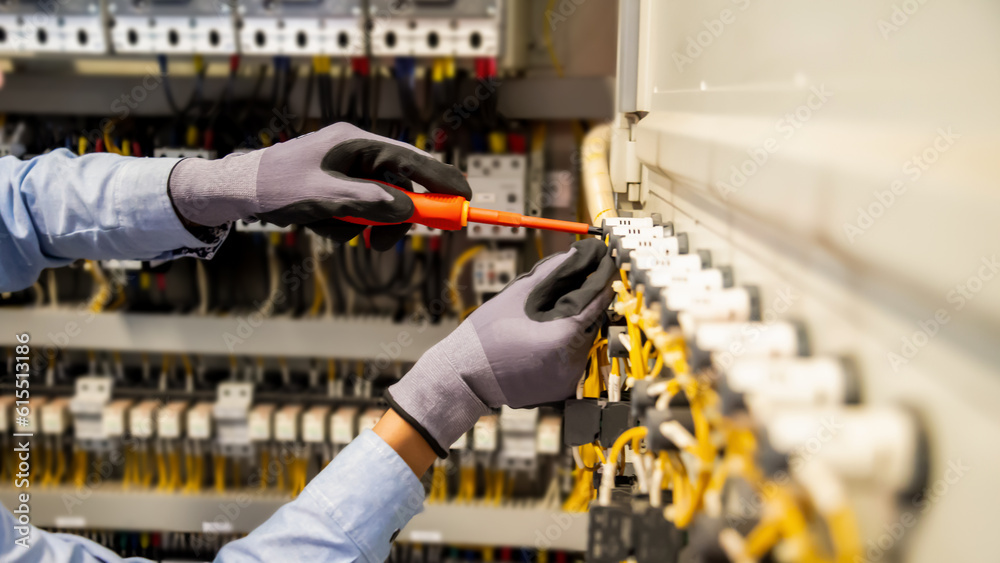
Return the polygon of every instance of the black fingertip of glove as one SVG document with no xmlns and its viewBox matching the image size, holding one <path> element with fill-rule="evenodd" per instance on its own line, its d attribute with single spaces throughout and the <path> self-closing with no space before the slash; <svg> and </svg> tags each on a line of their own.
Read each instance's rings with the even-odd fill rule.
<svg viewBox="0 0 1000 563">
<path fill-rule="evenodd" d="M 336 219 L 326 219 L 319 221 L 315 221 L 306 225 L 311 230 L 317 234 L 341 244 L 348 242 L 362 233 L 367 226 L 344 222 Z"/>
<path fill-rule="evenodd" d="M 600 239 L 592 238 L 576 242 L 573 246 L 574 252 L 530 292 L 525 304 L 525 313 L 532 320 L 543 322 L 579 315 L 606 290 L 616 270 L 614 262 L 608 255 L 606 246 Z"/>
<path fill-rule="evenodd" d="M 408 223 L 394 225 L 376 226 L 371 228 L 370 243 L 370 247 L 378 251 L 385 251 L 389 250 L 403 238 L 412 226 Z"/>
<path fill-rule="evenodd" d="M 467 200 L 472 198 L 472 190 L 464 174 L 457 168 L 434 159 L 425 157 L 425 165 L 419 169 L 421 177 L 411 176 L 413 180 L 422 185 L 432 192 L 460 196 Z"/>
<path fill-rule="evenodd" d="M 393 180 L 402 177 L 422 185 L 431 192 L 462 196 L 466 199 L 471 199 L 472 191 L 465 177 L 457 168 L 443 163 L 410 148 L 380 141 L 364 139 L 355 139 L 338 144 L 328 151 L 321 162 L 321 168 L 329 173 L 337 172 L 356 179 L 366 179 L 395 184 Z"/>
<path fill-rule="evenodd" d="M 449 454 L 448 449 L 442 447 L 434 437 L 421 424 L 395 402 L 391 394 L 387 388 L 383 395 L 389 406 L 421 436 L 428 444 L 439 458 L 446 459 Z"/>
</svg>

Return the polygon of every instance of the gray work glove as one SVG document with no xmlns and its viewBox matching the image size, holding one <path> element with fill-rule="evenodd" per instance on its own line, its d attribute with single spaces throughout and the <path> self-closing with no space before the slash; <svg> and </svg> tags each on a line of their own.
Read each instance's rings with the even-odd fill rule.
<svg viewBox="0 0 1000 563">
<path fill-rule="evenodd" d="M 441 457 L 446 457 L 448 449 L 460 435 L 471 429 L 479 417 L 500 406 L 523 407 L 562 400 L 572 396 L 586 366 L 588 352 L 594 340 L 602 314 L 612 300 L 611 280 L 617 272 L 602 240 L 592 238 L 579 241 L 568 251 L 540 261 L 531 272 L 518 278 L 474 312 L 451 334 L 424 354 L 407 375 L 387 390 L 386 396 L 392 407 L 424 437 Z"/>
<path fill-rule="evenodd" d="M 338 242 L 350 241 L 366 227 L 334 219 L 338 217 L 353 217 L 386 223 L 406 222 L 414 212 L 412 201 L 398 190 L 367 180 L 375 180 L 412 190 L 413 181 L 434 192 L 471 198 L 471 189 L 459 169 L 440 162 L 411 146 L 366 132 L 346 123 L 338 123 L 318 131 L 264 149 L 211 161 L 195 158 L 184 159 L 171 171 L 169 190 L 174 206 L 183 218 L 196 225 L 215 226 L 238 220 L 261 220 L 280 226 L 299 224 Z M 386 250 L 406 234 L 410 224 L 404 223 L 372 228 L 371 245 L 378 250 Z"/>
</svg>

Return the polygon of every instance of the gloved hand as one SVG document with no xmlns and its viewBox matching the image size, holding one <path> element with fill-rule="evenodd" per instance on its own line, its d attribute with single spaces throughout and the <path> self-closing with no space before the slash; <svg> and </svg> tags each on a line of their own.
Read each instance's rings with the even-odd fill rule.
<svg viewBox="0 0 1000 563">
<path fill-rule="evenodd" d="M 592 238 L 579 241 L 567 252 L 540 261 L 531 272 L 518 278 L 474 312 L 451 334 L 424 354 L 407 374 L 387 390 L 387 398 L 393 408 L 425 438 L 439 456 L 446 457 L 448 448 L 462 434 L 471 429 L 479 417 L 500 406 L 522 407 L 562 400 L 573 395 L 586 366 L 587 356 L 596 334 L 600 317 L 612 300 L 611 280 L 617 272 L 602 240 Z"/>
<path fill-rule="evenodd" d="M 346 242 L 361 233 L 366 227 L 334 219 L 347 216 L 387 223 L 406 221 L 414 212 L 412 201 L 398 190 L 366 180 L 376 180 L 411 190 L 414 181 L 430 191 L 471 198 L 471 188 L 458 168 L 441 163 L 411 146 L 366 132 L 346 123 L 338 123 L 318 131 L 261 150 L 211 161 L 195 158 L 183 159 L 170 174 L 169 191 L 175 207 L 183 218 L 198 225 L 215 226 L 238 220 L 261 220 L 280 226 L 299 224 L 338 242 Z M 404 223 L 372 228 L 371 245 L 378 250 L 388 249 L 406 234 L 410 224 Z"/>
</svg>

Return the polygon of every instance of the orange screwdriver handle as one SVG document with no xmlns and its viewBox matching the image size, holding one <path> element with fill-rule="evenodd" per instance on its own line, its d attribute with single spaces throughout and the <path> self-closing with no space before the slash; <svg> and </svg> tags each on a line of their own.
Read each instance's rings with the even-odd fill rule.
<svg viewBox="0 0 1000 563">
<path fill-rule="evenodd" d="M 424 225 L 431 228 L 445 230 L 459 230 L 467 225 L 468 212 L 469 208 L 468 202 L 462 196 L 431 193 L 416 193 L 400 189 L 404 194 L 410 198 L 414 205 L 414 214 L 406 222 Z M 353 217 L 341 217 L 340 220 L 356 224 L 377 226 L 391 224 Z"/>
</svg>

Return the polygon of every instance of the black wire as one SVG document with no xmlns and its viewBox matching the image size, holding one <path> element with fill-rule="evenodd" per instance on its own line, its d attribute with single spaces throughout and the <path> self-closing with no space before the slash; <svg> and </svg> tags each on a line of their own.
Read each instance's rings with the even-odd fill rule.
<svg viewBox="0 0 1000 563">
<path fill-rule="evenodd" d="M 346 80 L 346 72 L 341 74 L 337 77 L 334 91 L 331 91 L 331 95 L 335 95 L 331 101 L 332 106 L 331 120 L 336 122 L 343 119 L 344 111 L 343 105 L 344 101 L 344 91 Z"/>
<path fill-rule="evenodd" d="M 280 57 L 275 57 L 274 62 L 274 76 L 272 82 L 272 88 L 269 103 L 270 107 L 276 107 L 278 102 L 278 96 L 282 90 L 281 85 L 284 76 L 280 69 Z"/>
<path fill-rule="evenodd" d="M 373 132 L 377 130 L 378 126 L 378 111 L 380 103 L 380 97 L 382 78 L 381 73 L 379 72 L 374 75 L 374 84 L 372 89 L 371 110 L 371 129 Z"/>
<path fill-rule="evenodd" d="M 159 55 L 158 59 L 160 70 L 161 81 L 164 86 L 164 92 L 170 107 L 175 116 L 179 116 L 181 114 L 181 110 L 177 104 L 174 97 L 168 73 L 167 60 L 165 55 Z"/>
<path fill-rule="evenodd" d="M 362 128 L 370 131 L 372 110 L 371 105 L 371 73 L 366 74 L 359 74 L 360 88 Z"/>
<path fill-rule="evenodd" d="M 312 99 L 313 85 L 316 78 L 315 67 L 310 67 L 310 71 L 308 77 L 305 92 L 302 112 L 303 116 L 300 122 L 297 126 L 290 124 L 293 136 L 297 136 L 306 123 L 310 109 Z"/>
<path fill-rule="evenodd" d="M 240 115 L 238 121 L 241 123 L 245 123 L 250 112 L 257 101 L 260 94 L 267 71 L 268 65 L 266 64 L 261 64 L 257 79 L 252 92 L 248 99 L 243 111 Z"/>
<path fill-rule="evenodd" d="M 344 279 L 351 288 L 362 295 L 370 297 L 374 294 L 362 283 L 355 277 L 348 265 L 348 255 L 351 247 L 343 244 L 339 252 L 335 252 L 337 262 L 337 266 Z"/>
<path fill-rule="evenodd" d="M 353 72 L 350 78 L 349 91 L 347 102 L 346 117 L 349 122 L 356 124 L 358 124 L 360 120 L 357 109 L 358 103 L 358 94 L 359 86 L 358 82 L 359 76 L 358 72 Z"/>
<path fill-rule="evenodd" d="M 231 67 L 229 73 L 226 83 L 214 105 L 209 111 L 209 115 L 211 116 L 209 128 L 213 128 L 224 106 L 228 109 L 232 100 L 232 96 L 238 70 L 237 68 Z"/>
<path fill-rule="evenodd" d="M 284 88 L 282 94 L 281 103 L 277 107 L 282 108 L 289 104 L 291 92 L 298 77 L 297 67 L 292 67 L 289 64 L 285 69 Z"/>
<path fill-rule="evenodd" d="M 329 99 L 330 95 L 329 76 L 328 72 L 318 75 L 317 81 L 318 99 L 319 105 L 321 126 L 329 125 L 331 118 L 331 113 L 329 105 Z"/>
<path fill-rule="evenodd" d="M 383 280 L 379 277 L 374 260 L 374 251 L 367 248 L 362 249 L 360 245 L 355 249 L 359 251 L 360 260 L 358 265 L 360 271 L 363 267 L 365 271 L 366 281 L 370 281 L 371 290 L 379 294 L 384 293 L 392 287 L 395 282 L 399 266 L 398 260 L 392 261 L 393 267 L 387 279 Z"/>
<path fill-rule="evenodd" d="M 330 288 L 333 295 L 334 303 L 334 311 L 337 313 L 344 313 L 346 310 L 346 302 L 341 285 L 341 272 L 340 268 L 331 268 L 327 267 L 326 270 L 328 274 Z M 341 247 L 333 251 L 334 254 L 341 254 L 345 250 Z"/>
</svg>

